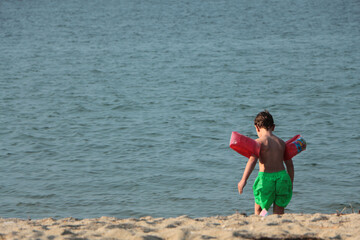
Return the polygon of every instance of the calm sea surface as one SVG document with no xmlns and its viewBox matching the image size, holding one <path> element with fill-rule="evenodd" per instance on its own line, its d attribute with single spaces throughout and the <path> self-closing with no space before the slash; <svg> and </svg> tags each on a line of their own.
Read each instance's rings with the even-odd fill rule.
<svg viewBox="0 0 360 240">
<path fill-rule="evenodd" d="M 40 0 L 19 1 L 1 0 L 0 8 L 0 216 L 25 218 L 62 217 L 89 217 L 112 216 L 121 218 L 147 216 L 168 217 L 183 215 L 198 217 L 233 214 L 237 211 L 253 214 L 253 203 L 252 185 L 258 168 L 251 175 L 243 195 L 238 195 L 237 184 L 242 175 L 247 159 L 233 151 L 228 147 L 231 132 L 235 131 L 256 138 L 253 120 L 258 112 L 267 109 L 273 114 L 276 125 L 275 134 L 286 140 L 297 134 L 302 134 L 308 143 L 308 149 L 294 158 L 295 170 L 295 182 L 293 198 L 286 211 L 293 213 L 334 213 L 352 205 L 357 211 L 360 207 L 360 4 L 358 0 L 247 1 L 230 0 L 226 1 L 166 1 L 156 0 L 130 1 Z"/>
</svg>

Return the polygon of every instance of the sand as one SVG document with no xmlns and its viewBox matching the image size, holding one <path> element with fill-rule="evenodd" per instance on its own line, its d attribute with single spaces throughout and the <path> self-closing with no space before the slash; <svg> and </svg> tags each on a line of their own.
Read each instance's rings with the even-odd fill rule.
<svg viewBox="0 0 360 240">
<path fill-rule="evenodd" d="M 182 216 L 174 218 L 156 218 L 148 217 L 125 219 L 120 219 L 109 217 L 105 217 L 90 219 L 83 219 L 67 218 L 58 220 L 51 218 L 36 220 L 10 219 L 0 219 L 0 239 L 79 239 L 130 239 L 149 240 L 172 239 L 360 239 L 360 214 L 347 214 L 343 215 L 329 214 L 318 214 L 296 214 L 270 215 L 266 217 L 262 217 L 254 215 L 248 216 L 240 214 L 236 214 L 228 216 L 221 216 L 201 218 L 191 218 L 186 216 Z"/>
</svg>

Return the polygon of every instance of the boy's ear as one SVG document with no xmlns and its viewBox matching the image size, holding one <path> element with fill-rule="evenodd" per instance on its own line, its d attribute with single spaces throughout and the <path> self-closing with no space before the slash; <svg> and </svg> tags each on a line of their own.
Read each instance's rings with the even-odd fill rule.
<svg viewBox="0 0 360 240">
<path fill-rule="evenodd" d="M 253 126 L 255 127 L 257 132 L 261 131 L 260 130 L 260 128 L 256 125 Z"/>
<path fill-rule="evenodd" d="M 272 128 L 272 131 L 274 131 L 275 127 L 275 123 Z"/>
</svg>

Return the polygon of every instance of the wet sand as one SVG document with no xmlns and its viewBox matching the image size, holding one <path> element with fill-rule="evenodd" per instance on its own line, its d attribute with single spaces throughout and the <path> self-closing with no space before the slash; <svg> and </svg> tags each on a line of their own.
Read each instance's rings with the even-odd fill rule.
<svg viewBox="0 0 360 240">
<path fill-rule="evenodd" d="M 262 217 L 253 215 L 247 216 L 240 214 L 236 214 L 228 216 L 222 216 L 199 218 L 191 218 L 186 216 L 182 216 L 174 218 L 156 218 L 148 217 L 124 219 L 120 219 L 109 217 L 105 217 L 90 219 L 82 219 L 68 218 L 55 220 L 51 218 L 36 220 L 10 219 L 0 219 L 0 239 L 90 239 L 137 239 L 142 240 L 181 239 L 355 239 L 360 239 L 360 214 L 347 214 L 343 215 L 329 214 L 318 214 L 295 214 L 273 215 Z"/>
</svg>

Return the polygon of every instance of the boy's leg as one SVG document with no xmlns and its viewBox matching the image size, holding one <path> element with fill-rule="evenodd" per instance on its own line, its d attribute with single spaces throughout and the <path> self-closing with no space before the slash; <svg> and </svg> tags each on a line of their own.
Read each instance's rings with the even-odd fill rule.
<svg viewBox="0 0 360 240">
<path fill-rule="evenodd" d="M 273 206 L 273 213 L 276 214 L 284 214 L 284 207 L 281 207 L 277 205 L 274 203 Z"/>
<path fill-rule="evenodd" d="M 279 178 L 276 183 L 276 197 L 274 203 L 274 214 L 284 214 L 284 209 L 289 203 L 292 197 L 292 183 L 290 177 L 286 171 L 285 170 L 281 172 L 281 176 Z"/>
<path fill-rule="evenodd" d="M 260 215 L 260 214 L 262 210 L 261 206 L 255 203 L 255 215 Z"/>
</svg>

